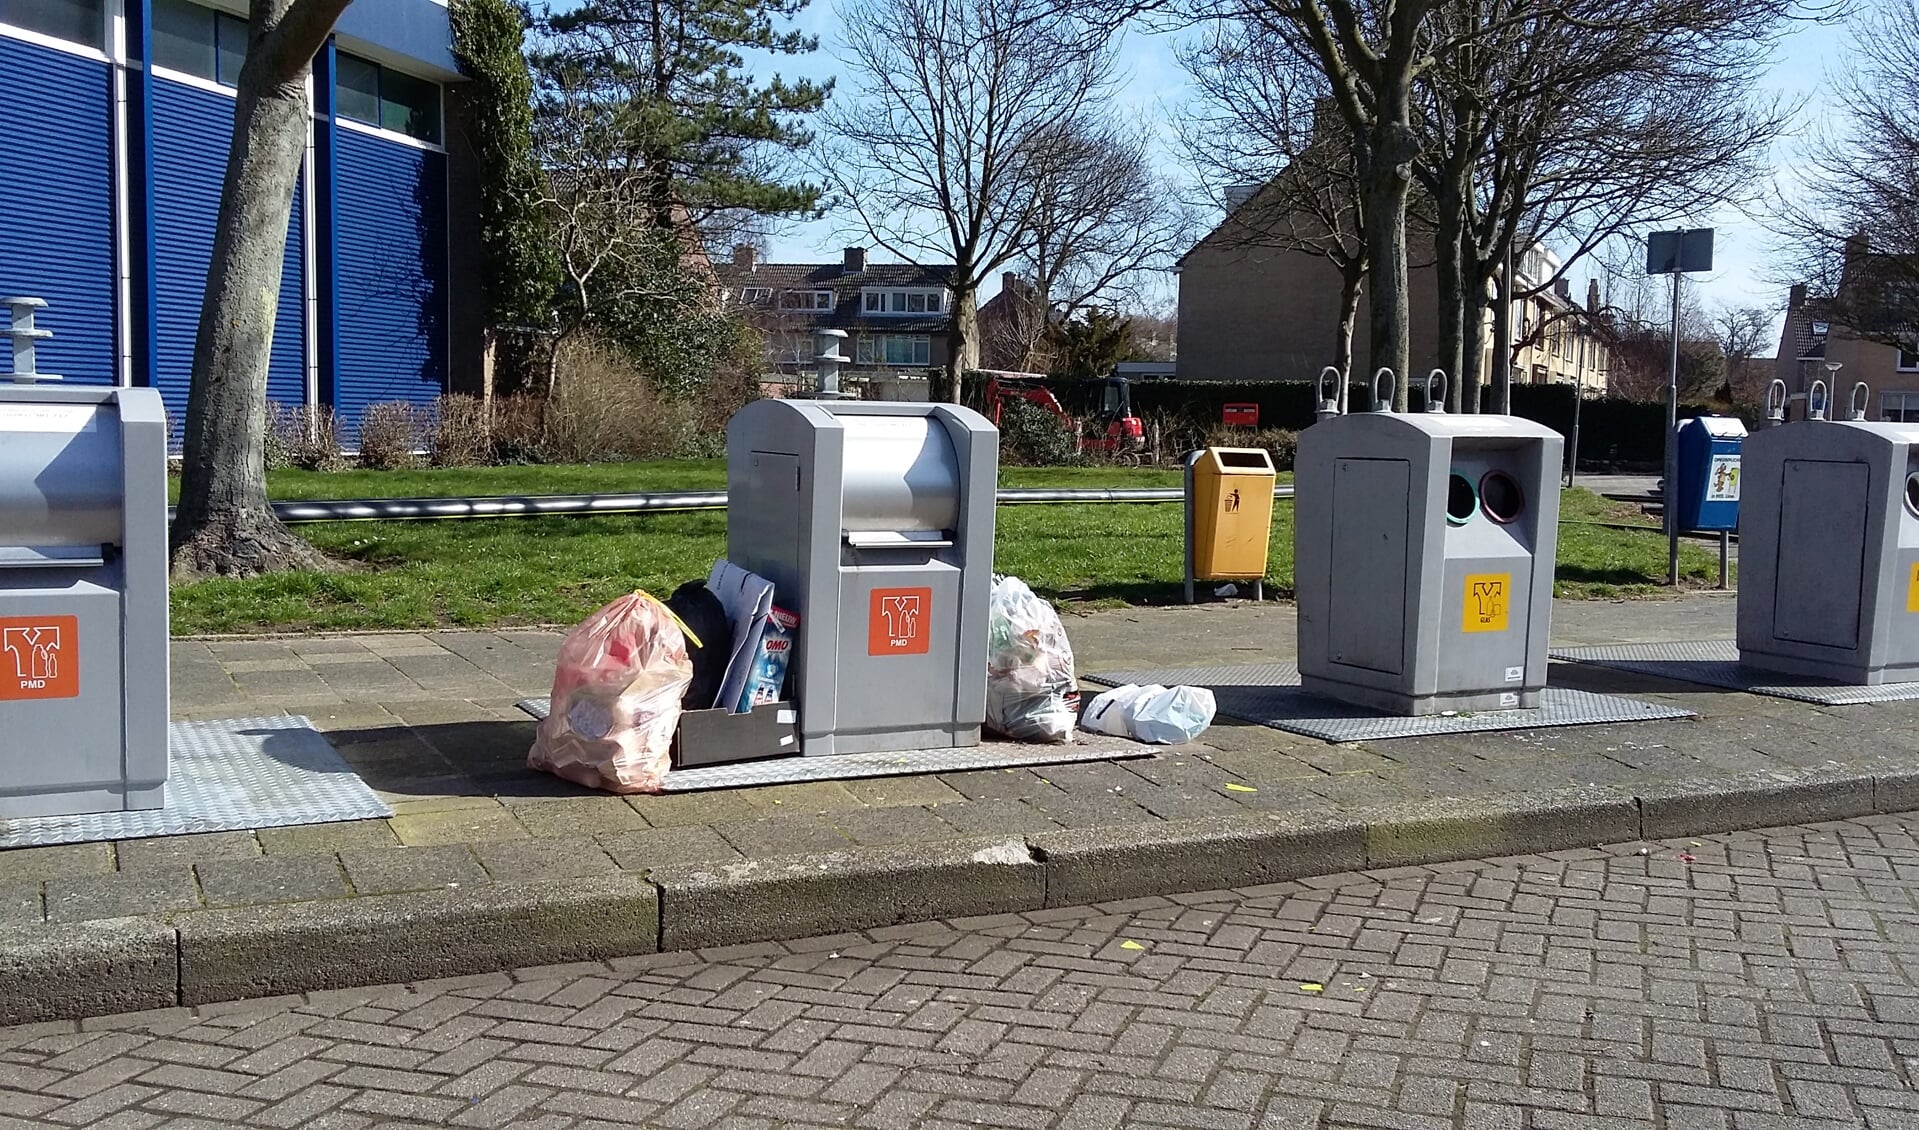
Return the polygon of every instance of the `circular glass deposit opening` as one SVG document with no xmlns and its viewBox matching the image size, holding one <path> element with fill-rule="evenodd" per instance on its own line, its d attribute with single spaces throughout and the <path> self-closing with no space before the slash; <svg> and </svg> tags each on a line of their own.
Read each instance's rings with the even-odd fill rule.
<svg viewBox="0 0 1919 1130">
<path fill-rule="evenodd" d="M 1479 505 L 1478 491 L 1466 476 L 1456 472 L 1449 476 L 1446 512 L 1448 522 L 1457 525 L 1463 524 L 1471 519 Z"/>
<path fill-rule="evenodd" d="M 1523 512 L 1525 503 L 1524 493 L 1519 484 L 1510 474 L 1501 470 L 1491 470 L 1483 476 L 1479 485 L 1480 502 L 1483 510 L 1490 519 L 1502 525 L 1516 520 Z"/>
</svg>

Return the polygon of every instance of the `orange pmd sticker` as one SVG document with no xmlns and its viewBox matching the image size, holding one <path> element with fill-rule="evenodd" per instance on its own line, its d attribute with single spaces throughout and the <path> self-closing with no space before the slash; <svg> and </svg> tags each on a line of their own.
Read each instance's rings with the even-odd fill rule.
<svg viewBox="0 0 1919 1130">
<path fill-rule="evenodd" d="M 922 588 L 873 589 L 870 596 L 868 646 L 871 656 L 915 655 L 928 653 L 930 646 L 929 620 L 932 606 L 932 589 Z"/>
<path fill-rule="evenodd" d="M 70 616 L 0 618 L 0 700 L 28 700 L 74 698 L 80 696 L 78 619 Z"/>
</svg>

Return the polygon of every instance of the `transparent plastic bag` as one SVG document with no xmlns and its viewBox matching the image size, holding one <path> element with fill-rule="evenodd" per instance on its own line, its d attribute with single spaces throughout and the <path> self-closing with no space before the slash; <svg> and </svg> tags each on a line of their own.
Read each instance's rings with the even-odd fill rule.
<svg viewBox="0 0 1919 1130">
<path fill-rule="evenodd" d="M 1100 694 L 1092 700 L 1081 723 L 1086 730 L 1157 744 L 1182 744 L 1197 737 L 1209 727 L 1216 713 L 1216 704 L 1211 691 L 1202 687 L 1129 684 Z"/>
<path fill-rule="evenodd" d="M 991 598 L 986 711 L 986 727 L 1016 741 L 1058 744 L 1072 741 L 1080 704 L 1071 646 L 1057 612 L 1017 577 L 996 577 Z"/>
<path fill-rule="evenodd" d="M 600 609 L 568 634 L 560 650 L 548 717 L 541 722 L 527 765 L 585 786 L 617 793 L 657 793 L 670 766 L 671 748 L 682 711 L 682 698 L 694 674 L 682 626 L 665 606 L 647 594 L 635 592 Z"/>
<path fill-rule="evenodd" d="M 1215 717 L 1216 705 L 1212 692 L 1204 687 L 1177 686 L 1169 688 L 1159 688 L 1153 693 L 1143 695 L 1132 702 L 1129 717 L 1133 736 L 1140 741 L 1161 744 L 1182 744 L 1196 738 L 1208 728 Z"/>
</svg>

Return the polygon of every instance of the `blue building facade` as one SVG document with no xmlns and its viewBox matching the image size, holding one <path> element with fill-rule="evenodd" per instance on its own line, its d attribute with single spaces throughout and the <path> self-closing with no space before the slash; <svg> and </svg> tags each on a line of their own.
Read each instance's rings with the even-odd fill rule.
<svg viewBox="0 0 1919 1130">
<path fill-rule="evenodd" d="M 39 350 L 39 368 L 79 383 L 149 386 L 159 388 L 176 420 L 184 417 L 192 355 L 233 121 L 233 92 L 246 45 L 245 0 L 0 0 L 0 294 L 45 297 L 44 323 L 56 336 Z M 355 0 L 312 69 L 313 122 L 289 228 L 269 375 L 270 400 L 333 407 L 349 440 L 366 405 L 395 400 L 424 404 L 477 378 L 478 330 L 470 284 L 468 229 L 451 208 L 450 180 L 465 174 L 462 152 L 449 153 L 449 112 L 457 117 L 456 73 L 445 0 Z"/>
</svg>

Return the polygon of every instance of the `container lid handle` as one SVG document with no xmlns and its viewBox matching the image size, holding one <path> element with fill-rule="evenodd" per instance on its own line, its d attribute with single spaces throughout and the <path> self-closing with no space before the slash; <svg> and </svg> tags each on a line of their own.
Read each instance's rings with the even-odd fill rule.
<svg viewBox="0 0 1919 1130">
<path fill-rule="evenodd" d="M 1425 385 L 1425 411 L 1431 413 L 1443 413 L 1445 409 L 1445 400 L 1448 378 L 1443 369 L 1435 368 L 1429 372 Z"/>
<path fill-rule="evenodd" d="M 1823 379 L 1815 379 L 1811 384 L 1808 393 L 1808 420 L 1826 420 L 1830 397 L 1828 385 Z"/>
<path fill-rule="evenodd" d="M 1774 379 L 1768 387 L 1766 399 L 1766 417 L 1769 422 L 1780 423 L 1785 422 L 1785 411 L 1788 399 L 1788 391 L 1784 379 Z"/>
<path fill-rule="evenodd" d="M 1392 412 L 1392 401 L 1398 379 L 1390 368 L 1382 367 L 1375 373 L 1372 383 L 1373 412 Z M 1384 390 L 1382 393 L 1382 381 Z"/>
<path fill-rule="evenodd" d="M 1319 401 L 1316 414 L 1323 417 L 1339 414 L 1338 395 L 1340 384 L 1344 378 L 1340 370 L 1336 367 L 1328 366 L 1322 369 L 1315 383 Z"/>
<path fill-rule="evenodd" d="M 1870 391 L 1866 382 L 1860 380 L 1853 387 L 1849 401 L 1849 408 L 1848 419 L 1854 421 L 1864 421 L 1870 401 Z"/>
</svg>

